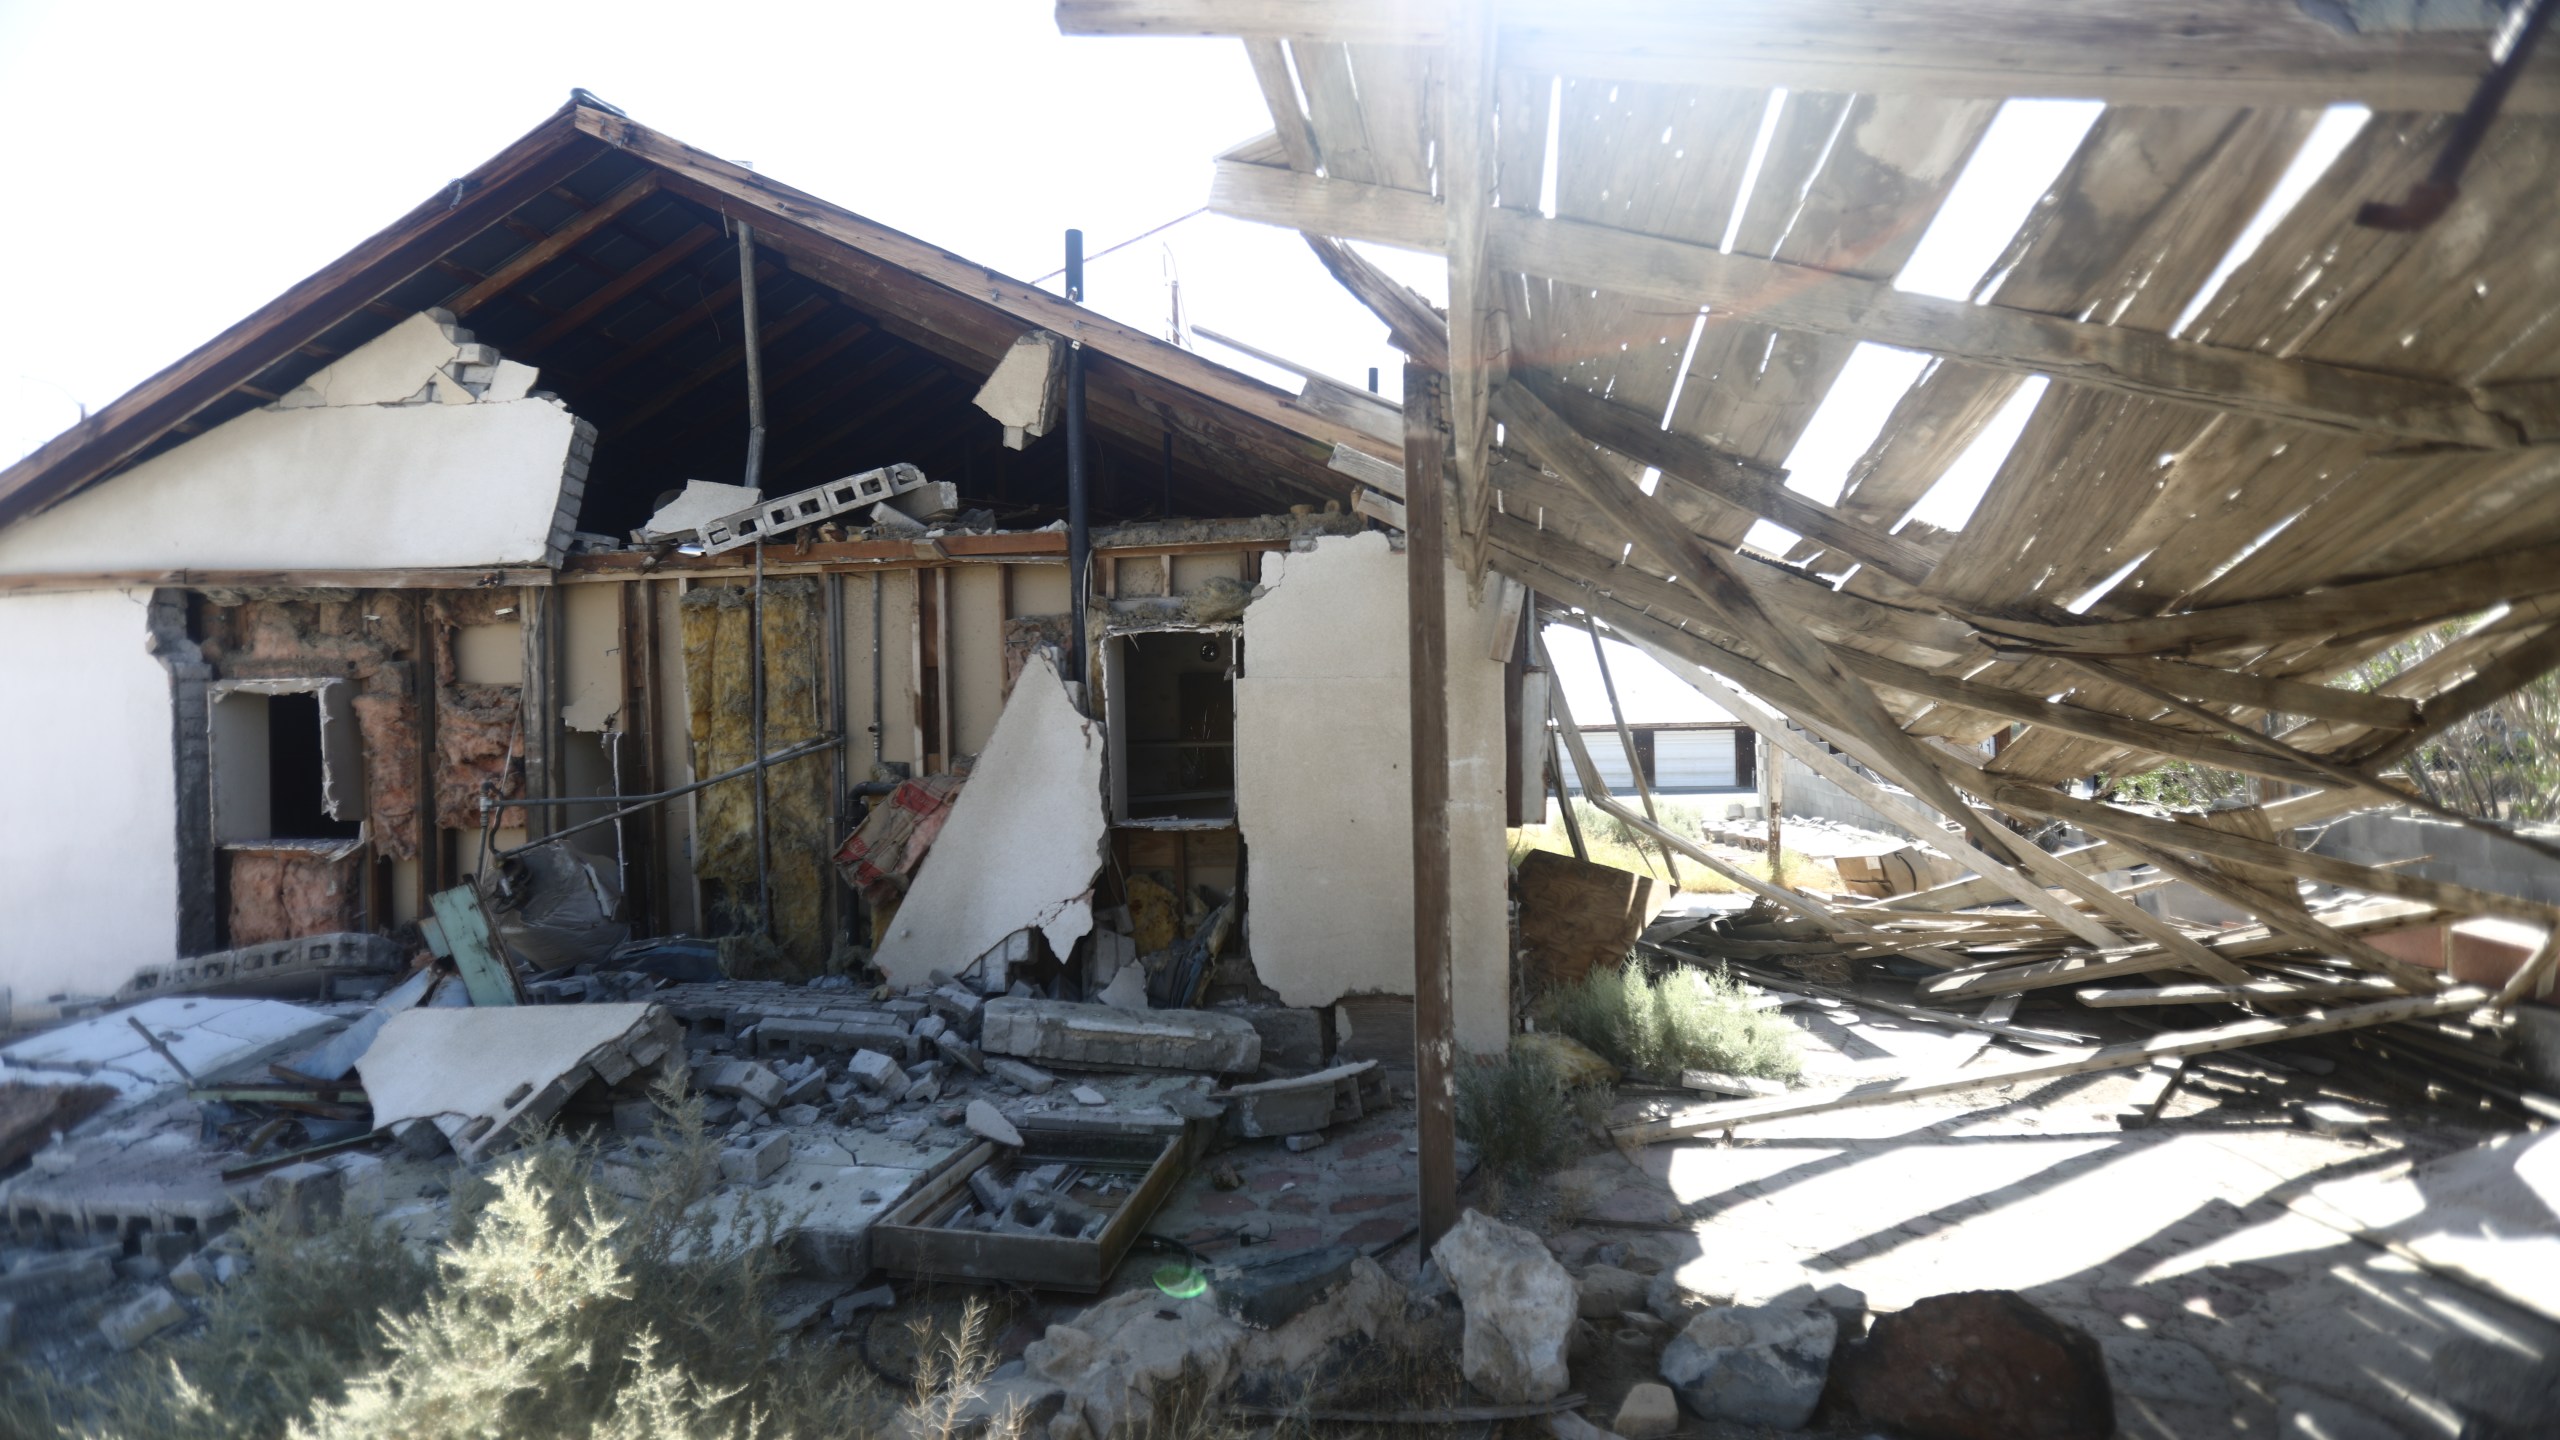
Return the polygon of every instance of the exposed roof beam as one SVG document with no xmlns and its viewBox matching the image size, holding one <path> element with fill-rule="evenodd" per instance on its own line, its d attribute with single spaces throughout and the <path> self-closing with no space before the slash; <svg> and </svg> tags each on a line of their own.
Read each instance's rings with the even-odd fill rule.
<svg viewBox="0 0 2560 1440">
<path fill-rule="evenodd" d="M 558 228 L 495 267 L 487 276 L 453 299 L 447 307 L 459 315 L 466 315 L 500 295 L 560 257 L 658 188 L 656 172 L 646 170 Z"/>
<path fill-rule="evenodd" d="M 1678 84 L 1952 96 L 2091 98 L 2120 104 L 2314 106 L 2353 101 L 2388 110 L 2454 112 L 2466 105 L 2487 62 L 2487 31 L 2352 32 L 2313 18 L 2296 0 L 2076 0 L 1723 0 L 1711 6 L 1687 0 L 1500 0 L 1500 64 L 1543 74 Z M 1453 26 L 1447 0 L 1060 0 L 1055 13 L 1062 33 L 1091 35 L 1226 36 L 1435 46 L 1447 43 Z M 2506 108 L 2516 114 L 2560 112 L 2560 65 L 2546 52 L 2518 82 Z"/>
<path fill-rule="evenodd" d="M 2520 431 L 2457 385 L 2174 339 L 2158 333 L 1898 291 L 1889 283 L 1580 222 L 1496 209 L 1487 216 L 1495 257 L 1502 268 L 1688 307 L 1703 305 L 1788 329 L 1868 340 L 1966 362 L 2266 419 L 2391 440 L 2482 448 L 2514 447 Z M 1236 218 L 1432 252 L 1445 246 L 1442 203 L 1422 194 L 1223 161 L 1216 168 L 1210 208 Z"/>
<path fill-rule="evenodd" d="M 543 347 L 588 324 L 609 308 L 627 298 L 657 276 L 706 245 L 720 233 L 709 224 L 697 224 L 613 280 L 608 281 L 513 347 L 537 357 Z"/>
</svg>

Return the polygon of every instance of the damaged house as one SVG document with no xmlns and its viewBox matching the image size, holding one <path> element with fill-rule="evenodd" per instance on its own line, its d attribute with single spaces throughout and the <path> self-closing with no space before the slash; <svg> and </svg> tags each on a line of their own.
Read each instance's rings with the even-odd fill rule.
<svg viewBox="0 0 2560 1440">
<path fill-rule="evenodd" d="M 582 94 L 514 145 L 269 305 L 0 475 L 0 714 L 17 822 L 0 849 L 0 977 L 22 1013 L 123 988 L 140 967 L 311 936 L 366 932 L 414 942 L 439 893 L 480 874 L 533 898 L 498 921 L 521 959 L 556 941 L 771 932 L 734 970 L 779 977 L 817 975 L 862 946 L 901 984 L 979 967 L 981 981 L 1092 959 L 1095 979 L 1218 923 L 1223 952 L 1189 994 L 1340 1008 L 1336 1036 L 1410 1045 L 1411 824 L 1402 796 L 1406 667 L 1401 509 L 1345 472 L 1400 470 L 1398 409 L 1318 379 L 1296 397 L 655 132 Z M 1503 827 L 1519 814 L 1523 592 L 1451 579 L 1447 622 L 1460 1036 L 1497 1049 L 1507 1028 Z M 929 803 L 940 831 L 927 865 L 884 873 L 837 851 L 878 806 Z"/>
</svg>

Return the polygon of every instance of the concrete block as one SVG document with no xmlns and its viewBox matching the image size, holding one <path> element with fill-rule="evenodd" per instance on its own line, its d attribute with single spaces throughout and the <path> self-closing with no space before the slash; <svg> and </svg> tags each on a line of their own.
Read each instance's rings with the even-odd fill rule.
<svg viewBox="0 0 2560 1440">
<path fill-rule="evenodd" d="M 99 1322 L 100 1331 L 117 1351 L 129 1351 L 166 1329 L 184 1322 L 189 1317 L 185 1307 L 167 1288 L 155 1286 L 133 1301 L 107 1313 Z"/>
<path fill-rule="evenodd" d="M 778 1131 L 761 1137 L 749 1144 L 724 1150 L 720 1158 L 723 1177 L 734 1182 L 753 1184 L 767 1180 L 782 1168 L 791 1158 L 792 1146 L 789 1136 Z"/>
<path fill-rule="evenodd" d="M 1286 1006 L 1241 1004 L 1213 1006 L 1213 1013 L 1230 1013 L 1240 1016 L 1253 1026 L 1262 1041 L 1262 1065 L 1285 1069 L 1312 1070 L 1323 1066 L 1325 1057 L 1324 1015 L 1316 1009 Z"/>
<path fill-rule="evenodd" d="M 804 1073 L 787 1083 L 782 1098 L 784 1108 L 810 1103 L 824 1093 L 828 1078 L 826 1071 L 813 1065 Z"/>
<path fill-rule="evenodd" d="M 303 1162 L 275 1170 L 260 1178 L 253 1190 L 254 1203 L 261 1209 L 281 1212 L 287 1225 L 297 1230 L 309 1230 L 321 1222 L 340 1215 L 344 1201 L 344 1178 L 334 1167 L 312 1162 Z"/>
<path fill-rule="evenodd" d="M 847 1064 L 848 1073 L 867 1088 L 893 1101 L 904 1097 L 909 1087 L 909 1079 L 897 1062 L 886 1055 L 866 1049 L 855 1052 Z"/>
<path fill-rule="evenodd" d="M 1013 1059 L 998 1058 L 985 1061 L 985 1073 L 1030 1094 L 1046 1094 L 1055 1084 L 1055 1078 L 1037 1067 Z"/>
<path fill-rule="evenodd" d="M 215 1287 L 211 1263 L 200 1254 L 186 1258 L 170 1269 L 167 1282 L 176 1292 L 189 1298 L 202 1298 L 210 1294 Z"/>
<path fill-rule="evenodd" d="M 713 1094 L 734 1097 L 742 1101 L 750 1101 L 768 1111 L 781 1102 L 785 1087 L 780 1077 L 767 1067 L 753 1062 L 733 1059 L 715 1063 L 699 1080 L 701 1088 Z"/>
<path fill-rule="evenodd" d="M 989 1053 L 1124 1070 L 1175 1070 L 1202 1073 L 1249 1073 L 1261 1064 L 1261 1037 L 1249 1020 L 1229 1012 L 1160 1010 L 1137 1014 L 1102 1006 L 1041 999 L 1008 997 L 987 1002 L 979 1039 Z"/>
<path fill-rule="evenodd" d="M 1223 1095 L 1230 1103 L 1228 1118 L 1234 1133 L 1246 1139 L 1285 1136 L 1321 1130 L 1334 1123 L 1358 1119 L 1364 1111 L 1359 1096 L 1359 1079 L 1377 1064 L 1366 1060 L 1300 1077 L 1235 1086 Z"/>
<path fill-rule="evenodd" d="M 941 1016 L 952 1031 L 965 1039 L 979 1036 L 985 1002 L 983 997 L 957 985 L 942 985 L 924 997 L 933 1011 Z"/>
<path fill-rule="evenodd" d="M 1646 1382 L 1632 1387 L 1622 1402 L 1612 1425 L 1614 1432 L 1628 1440 L 1651 1440 L 1670 1435 L 1679 1428 L 1680 1420 L 1677 1404 L 1668 1386 L 1654 1382 Z"/>
<path fill-rule="evenodd" d="M 114 1246 L 104 1248 L 38 1253 L 0 1277 L 0 1302 L 33 1303 L 96 1294 L 111 1288 L 116 1281 Z"/>
<path fill-rule="evenodd" d="M 979 1074 L 986 1074 L 987 1062 L 977 1046 L 953 1034 L 944 1034 L 935 1043 L 936 1050 L 943 1058 Z"/>
</svg>

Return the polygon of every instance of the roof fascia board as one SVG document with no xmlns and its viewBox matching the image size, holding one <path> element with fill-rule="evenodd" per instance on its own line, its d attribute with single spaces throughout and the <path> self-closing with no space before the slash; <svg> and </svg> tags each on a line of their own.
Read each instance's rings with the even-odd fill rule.
<svg viewBox="0 0 2560 1440">
<path fill-rule="evenodd" d="M 580 108 L 572 102 L 484 164 L 273 301 L 0 472 L 0 527 L 53 504 L 108 472 L 176 426 L 334 326 L 364 304 L 416 273 L 442 254 L 596 158 L 601 149 L 575 124 Z"/>
</svg>

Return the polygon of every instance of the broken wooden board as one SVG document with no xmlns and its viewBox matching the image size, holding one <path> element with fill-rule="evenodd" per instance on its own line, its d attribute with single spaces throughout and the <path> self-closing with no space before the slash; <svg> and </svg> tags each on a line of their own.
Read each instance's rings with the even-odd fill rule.
<svg viewBox="0 0 2560 1440">
<path fill-rule="evenodd" d="M 2198 1055 L 2476 1009 L 2492 1000 L 2488 990 L 2467 986 L 2430 995 L 2400 998 L 2287 1020 L 2255 1019 L 2199 1031 L 2165 1033 L 2147 1040 L 2059 1053 L 2000 1065 L 1809 1089 L 1781 1097 L 1702 1105 L 1612 1129 L 1612 1135 L 1623 1143 L 1644 1144 L 1786 1118 L 1918 1098 L 1987 1085 L 2011 1084 L 2144 1065 L 2156 1060 Z"/>
<path fill-rule="evenodd" d="M 1613 967 L 1624 957 L 1658 907 L 1653 878 L 1543 850 L 1524 855 L 1518 867 L 1519 935 L 1525 980 L 1534 989 L 1576 984 L 1594 966 Z"/>
</svg>

